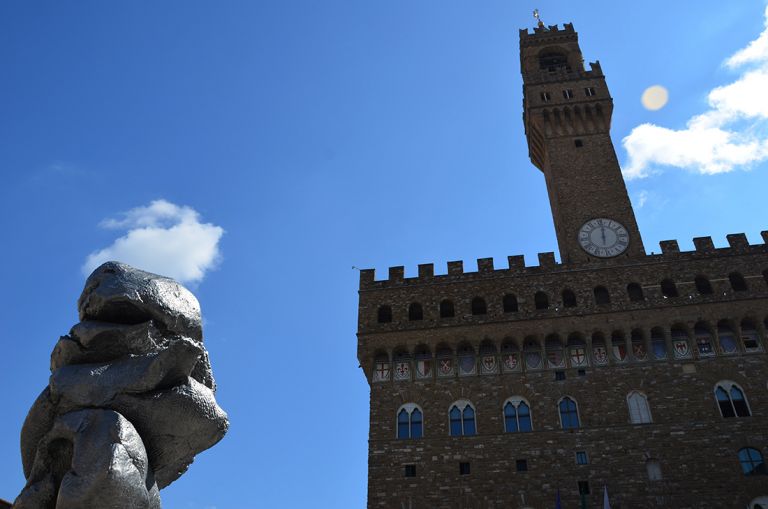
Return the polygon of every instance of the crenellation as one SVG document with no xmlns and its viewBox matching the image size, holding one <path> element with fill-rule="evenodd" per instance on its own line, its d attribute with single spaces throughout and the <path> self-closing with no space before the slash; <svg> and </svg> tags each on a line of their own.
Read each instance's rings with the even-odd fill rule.
<svg viewBox="0 0 768 509">
<path fill-rule="evenodd" d="M 554 252 L 546 252 L 542 253 L 538 253 L 539 268 L 543 269 L 551 269 L 555 268 L 556 264 Z"/>
<path fill-rule="evenodd" d="M 703 253 L 709 253 L 714 252 L 715 249 L 713 241 L 709 235 L 705 237 L 697 237 L 693 239 L 693 243 L 695 247 L 696 252 Z"/>
<path fill-rule="evenodd" d="M 483 273 L 490 273 L 494 271 L 494 262 L 493 258 L 479 258 L 477 260 L 478 272 Z"/>
<path fill-rule="evenodd" d="M 663 255 L 670 255 L 679 254 L 680 250 L 679 245 L 677 240 L 667 240 L 663 241 L 658 242 L 661 249 Z"/>
<path fill-rule="evenodd" d="M 735 233 L 726 235 L 727 240 L 731 248 L 738 250 L 743 250 L 750 247 L 750 246 L 745 233 Z"/>
<path fill-rule="evenodd" d="M 404 266 L 396 266 L 392 267 L 389 267 L 389 281 L 394 282 L 401 282 L 404 280 L 405 272 Z"/>
<path fill-rule="evenodd" d="M 430 279 L 434 277 L 434 264 L 430 263 L 426 264 L 418 264 L 418 277 L 425 280 Z"/>
<path fill-rule="evenodd" d="M 366 288 L 372 285 L 375 281 L 375 269 L 362 269 L 358 272 L 360 272 L 360 289 Z"/>
<path fill-rule="evenodd" d="M 448 271 L 448 275 L 452 276 L 457 275 L 461 275 L 464 273 L 463 268 L 463 261 L 449 261 L 447 264 Z"/>
<path fill-rule="evenodd" d="M 523 255 L 516 255 L 512 256 L 508 256 L 508 262 L 509 270 L 514 271 L 521 271 L 526 268 L 525 263 L 525 259 Z"/>
</svg>

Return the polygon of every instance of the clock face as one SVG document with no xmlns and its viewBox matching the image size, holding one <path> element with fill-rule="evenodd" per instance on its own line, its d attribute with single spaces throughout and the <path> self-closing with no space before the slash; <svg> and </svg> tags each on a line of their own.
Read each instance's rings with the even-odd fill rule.
<svg viewBox="0 0 768 509">
<path fill-rule="evenodd" d="M 606 218 L 596 218 L 588 221 L 580 228 L 578 235 L 578 241 L 582 248 L 590 255 L 602 258 L 607 258 L 616 256 L 622 253 L 627 249 L 629 242 L 629 234 L 626 228 L 620 223 L 614 220 Z"/>
</svg>

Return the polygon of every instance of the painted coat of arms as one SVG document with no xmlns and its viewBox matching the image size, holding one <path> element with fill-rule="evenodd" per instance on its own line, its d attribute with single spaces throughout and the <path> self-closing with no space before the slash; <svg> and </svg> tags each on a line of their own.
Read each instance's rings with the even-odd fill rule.
<svg viewBox="0 0 768 509">
<path fill-rule="evenodd" d="M 374 382 L 388 381 L 390 377 L 390 366 L 389 362 L 377 362 L 374 367 L 373 378 Z"/>
<path fill-rule="evenodd" d="M 461 375 L 468 375 L 475 374 L 476 370 L 475 356 L 464 356 L 459 358 L 459 367 Z"/>
<path fill-rule="evenodd" d="M 481 368 L 483 374 L 493 374 L 497 372 L 498 365 L 496 356 L 491 355 L 489 356 L 483 356 L 481 360 Z"/>
<path fill-rule="evenodd" d="M 430 378 L 432 375 L 433 361 L 430 359 L 423 359 L 417 361 L 416 366 L 416 374 L 417 378 Z"/>
<path fill-rule="evenodd" d="M 454 373 L 454 366 L 453 359 L 450 358 L 446 359 L 438 359 L 438 375 L 443 377 L 448 376 L 452 376 Z"/>
<path fill-rule="evenodd" d="M 679 358 L 687 357 L 689 353 L 689 346 L 687 341 L 683 340 L 677 340 L 673 342 L 673 347 L 675 352 L 675 356 Z"/>
<path fill-rule="evenodd" d="M 541 354 L 538 352 L 528 352 L 525 354 L 526 364 L 529 368 L 539 368 L 541 364 Z"/>
<path fill-rule="evenodd" d="M 394 370 L 394 376 L 395 380 L 410 380 L 410 366 L 409 362 L 396 362 Z"/>
<path fill-rule="evenodd" d="M 503 356 L 503 366 L 506 371 L 514 371 L 518 369 L 519 365 L 519 357 L 517 353 L 509 353 Z"/>
<path fill-rule="evenodd" d="M 582 366 L 586 364 L 587 357 L 586 356 L 586 349 L 583 347 L 572 347 L 570 351 L 570 359 L 571 365 L 576 366 Z"/>
<path fill-rule="evenodd" d="M 599 346 L 593 348 L 593 357 L 596 363 L 602 365 L 607 364 L 607 352 L 605 347 Z"/>
<path fill-rule="evenodd" d="M 627 354 L 626 345 L 622 344 L 612 345 L 612 352 L 614 357 L 617 361 L 622 362 L 626 360 Z"/>
<path fill-rule="evenodd" d="M 640 360 L 646 360 L 647 356 L 647 351 L 646 347 L 644 343 L 633 343 L 632 347 L 633 349 L 633 355 L 635 359 Z"/>
</svg>

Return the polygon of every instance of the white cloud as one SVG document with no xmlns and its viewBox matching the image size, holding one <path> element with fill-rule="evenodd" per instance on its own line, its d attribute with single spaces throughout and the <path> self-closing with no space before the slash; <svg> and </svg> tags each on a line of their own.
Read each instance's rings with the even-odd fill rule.
<svg viewBox="0 0 768 509">
<path fill-rule="evenodd" d="M 642 208 L 646 203 L 648 200 L 649 195 L 647 191 L 645 190 L 641 190 L 637 197 L 638 208 Z"/>
<path fill-rule="evenodd" d="M 663 166 L 672 166 L 706 174 L 729 172 L 738 168 L 747 168 L 754 164 L 768 159 L 768 7 L 765 8 L 766 27 L 760 36 L 726 60 L 725 65 L 729 68 L 742 70 L 741 74 L 733 83 L 715 88 L 708 94 L 709 110 L 688 120 L 685 129 L 675 130 L 647 123 L 635 127 L 629 135 L 622 140 L 628 155 L 628 161 L 623 172 L 627 179 L 645 177 L 657 171 Z"/>
<path fill-rule="evenodd" d="M 112 260 L 123 262 L 143 270 L 171 277 L 182 282 L 200 282 L 208 270 L 214 268 L 220 258 L 219 243 L 224 231 L 221 227 L 208 223 L 201 223 L 199 214 L 189 206 L 180 206 L 162 199 L 153 201 L 148 206 L 140 206 L 123 213 L 117 218 L 107 218 L 99 224 L 102 228 L 126 230 L 126 234 L 116 239 L 110 246 L 89 254 L 81 269 L 86 276 L 102 263 Z"/>
</svg>

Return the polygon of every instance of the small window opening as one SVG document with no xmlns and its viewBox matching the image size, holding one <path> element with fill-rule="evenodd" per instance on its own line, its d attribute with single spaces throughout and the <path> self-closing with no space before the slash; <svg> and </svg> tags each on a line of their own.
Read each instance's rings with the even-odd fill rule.
<svg viewBox="0 0 768 509">
<path fill-rule="evenodd" d="M 551 96 L 549 92 L 545 91 L 542 91 L 540 95 L 542 101 L 544 102 L 548 102 L 551 100 Z"/>
<path fill-rule="evenodd" d="M 669 298 L 674 298 L 679 296 L 678 291 L 674 282 L 670 279 L 664 279 L 661 283 L 661 289 L 663 296 Z"/>
<path fill-rule="evenodd" d="M 518 301 L 516 296 L 512 294 L 508 294 L 503 296 L 503 309 L 504 313 L 518 312 Z"/>
<path fill-rule="evenodd" d="M 459 474 L 462 475 L 469 475 L 470 473 L 470 463 L 468 462 L 460 462 L 459 465 Z"/>
<path fill-rule="evenodd" d="M 578 486 L 579 494 L 582 495 L 589 495 L 590 493 L 590 489 L 589 482 L 587 481 L 578 481 Z"/>
<path fill-rule="evenodd" d="M 646 460 L 646 467 L 649 481 L 657 481 L 662 480 L 662 473 L 660 464 L 657 460 L 651 459 Z"/>
<path fill-rule="evenodd" d="M 387 305 L 383 305 L 378 308 L 378 323 L 388 323 L 392 321 L 392 311 L 391 307 Z"/>
<path fill-rule="evenodd" d="M 586 465 L 589 463 L 588 460 L 587 453 L 584 451 L 577 451 L 576 454 L 576 463 L 579 465 Z"/>
<path fill-rule="evenodd" d="M 578 372 L 577 371 L 579 377 L 585 377 L 586 375 L 587 374 L 585 369 L 579 369 Z"/>
<path fill-rule="evenodd" d="M 416 466 L 414 465 L 405 465 L 404 476 L 407 477 L 416 477 Z"/>
<path fill-rule="evenodd" d="M 581 139 L 577 139 L 573 141 L 575 142 L 574 143 L 575 147 L 579 148 L 583 147 L 583 142 Z"/>
<path fill-rule="evenodd" d="M 485 315 L 487 312 L 487 308 L 486 303 L 484 299 L 480 297 L 474 297 L 471 303 L 471 311 L 473 315 Z"/>
<path fill-rule="evenodd" d="M 563 291 L 562 296 L 563 306 L 568 308 L 576 307 L 577 303 L 576 297 L 573 291 L 567 289 Z"/>
<path fill-rule="evenodd" d="M 738 292 L 745 291 L 748 289 L 746 282 L 744 278 L 740 273 L 735 272 L 728 275 L 731 286 L 733 290 Z"/>
<path fill-rule="evenodd" d="M 563 97 L 566 99 L 572 99 L 573 97 L 573 90 L 571 89 L 567 89 L 563 90 Z"/>
<path fill-rule="evenodd" d="M 408 312 L 410 321 L 416 321 L 423 320 L 423 309 L 420 303 L 410 303 Z"/>
<path fill-rule="evenodd" d="M 555 371 L 555 380 L 557 381 L 561 381 L 566 379 L 566 375 L 565 371 L 557 370 L 559 371 Z"/>
<path fill-rule="evenodd" d="M 548 296 L 543 292 L 540 291 L 535 294 L 534 298 L 535 308 L 539 310 L 549 309 L 549 303 Z"/>
<path fill-rule="evenodd" d="M 628 296 L 632 302 L 639 302 L 644 300 L 644 296 L 643 294 L 642 287 L 637 283 L 630 283 L 627 287 Z"/>
<path fill-rule="evenodd" d="M 594 293 L 595 303 L 598 305 L 606 305 L 610 304 L 610 295 L 608 291 L 605 287 L 601 286 L 594 287 Z"/>
<path fill-rule="evenodd" d="M 588 98 L 589 97 L 595 96 L 595 88 L 593 87 L 585 87 L 585 94 Z"/>
<path fill-rule="evenodd" d="M 454 305 L 452 301 L 445 299 L 440 304 L 440 318 L 447 318 L 454 317 L 455 315 Z"/>
<path fill-rule="evenodd" d="M 523 472 L 528 470 L 528 466 L 527 461 L 526 459 L 519 459 L 517 460 L 516 461 L 516 470 L 519 472 Z"/>
<path fill-rule="evenodd" d="M 706 276 L 700 275 L 695 277 L 694 282 L 697 290 L 699 294 L 704 295 L 708 295 L 713 293 L 713 289 L 711 284 L 709 280 Z"/>
</svg>

